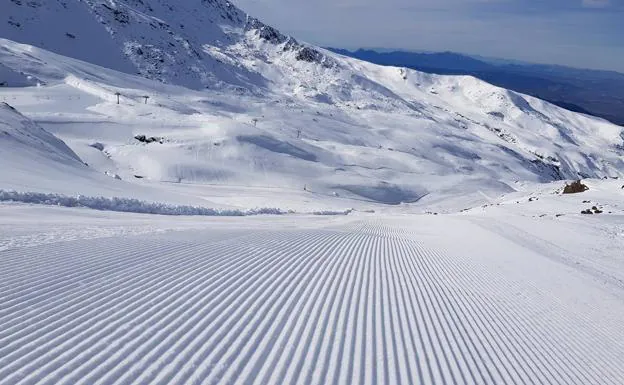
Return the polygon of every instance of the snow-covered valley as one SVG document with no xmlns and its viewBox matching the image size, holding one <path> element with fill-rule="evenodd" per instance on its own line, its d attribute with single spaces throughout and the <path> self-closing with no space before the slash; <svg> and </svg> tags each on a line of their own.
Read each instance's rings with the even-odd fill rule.
<svg viewBox="0 0 624 385">
<path fill-rule="evenodd" d="M 624 128 L 468 77 L 439 76 L 357 61 L 296 41 L 221 0 L 32 1 L 10 0 L 0 5 L 0 238 L 0 384 L 206 384 L 211 383 L 314 384 L 624 384 L 624 337 L 621 324 L 624 314 Z M 579 194 L 562 194 L 563 186 L 579 178 L 589 189 Z"/>
</svg>

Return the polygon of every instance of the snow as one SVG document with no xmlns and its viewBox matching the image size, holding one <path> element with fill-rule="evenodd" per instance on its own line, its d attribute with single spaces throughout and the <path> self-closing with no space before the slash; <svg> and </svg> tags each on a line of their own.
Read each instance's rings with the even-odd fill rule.
<svg viewBox="0 0 624 385">
<path fill-rule="evenodd" d="M 23 150 L 36 152 L 44 156 L 49 156 L 54 161 L 74 164 L 80 161 L 73 151 L 64 143 L 49 133 L 39 127 L 33 122 L 23 116 L 17 111 L 6 103 L 0 103 L 1 129 L 0 134 L 3 138 L 2 144 L 4 146 L 13 148 L 17 147 Z"/>
<path fill-rule="evenodd" d="M 405 384 L 622 384 L 623 378 L 624 257 L 624 128 L 467 77 L 440 76 L 360 62 L 294 40 L 222 0 L 8 1 L 0 19 L 0 384 L 197 384 L 220 383 Z M 589 190 L 580 194 L 561 195 L 565 182 L 582 178 Z"/>
<path fill-rule="evenodd" d="M 175 221 L 132 214 L 101 212 L 95 216 L 79 209 L 11 205 L 2 206 L 1 244 L 10 246 L 0 253 L 2 296 L 0 366 L 1 384 L 140 383 L 358 383 L 489 383 L 618 384 L 624 374 L 619 358 L 624 352 L 621 318 L 624 314 L 621 249 L 605 249 L 588 274 L 582 249 L 571 255 L 550 242 L 558 235 L 542 231 L 545 220 L 490 213 L 488 224 L 511 223 L 525 231 L 514 238 L 474 222 L 486 222 L 481 213 L 446 215 L 358 215 L 346 217 L 287 217 L 203 218 L 181 217 Z M 605 239 L 599 232 L 585 232 L 573 246 L 590 249 Z M 578 230 L 565 218 L 558 223 L 561 233 Z M 593 222 L 585 222 L 585 229 L 600 229 Z M 624 224 L 621 212 L 611 223 Z M 558 258 L 570 259 L 563 265 Z"/>
<path fill-rule="evenodd" d="M 343 68 L 328 68 L 306 62 L 298 65 L 325 72 L 326 79 L 317 79 L 303 71 L 295 76 L 282 73 L 265 95 L 232 94 L 228 89 L 201 92 L 150 81 L 5 40 L 1 57 L 5 65 L 25 70 L 45 83 L 41 87 L 1 88 L 0 98 L 66 143 L 89 167 L 88 171 L 120 178 L 120 183 L 90 175 L 97 183 L 47 185 L 43 177 L 16 185 L 14 176 L 5 172 L 5 189 L 73 195 L 120 197 L 183 204 L 190 198 L 196 206 L 204 200 L 222 199 L 203 186 L 241 186 L 241 191 L 249 188 L 286 189 L 294 202 L 286 208 L 301 211 L 312 192 L 324 196 L 312 209 L 341 211 L 351 207 L 369 209 L 379 204 L 394 204 L 427 198 L 471 195 L 479 190 L 494 196 L 513 191 L 515 180 L 545 182 L 565 178 L 622 176 L 622 129 L 603 121 L 569 112 L 525 96 L 512 94 L 473 79 L 434 76 L 410 72 L 407 83 L 394 68 L 378 67 L 335 56 L 332 60 Z M 325 91 L 333 103 L 320 103 L 312 97 L 283 89 L 291 79 L 299 82 L 306 77 L 317 88 L 336 85 Z M 357 82 L 340 82 L 341 77 L 353 75 L 357 69 L 371 78 L 365 82 L 362 74 Z M 507 103 L 484 105 L 482 94 L 497 95 Z M 133 139 L 138 135 L 163 138 L 163 142 L 146 144 Z M 256 202 L 240 209 L 274 205 L 271 200 Z M 275 69 L 286 71 L 285 63 L 275 60 Z M 337 197 L 328 208 L 324 197 Z M 434 85 L 438 91 L 435 96 L 426 91 Z M 505 116 L 504 120 L 490 113 L 495 110 Z M 122 93 L 118 105 L 115 92 Z M 147 105 L 142 95 L 150 95 Z"/>
<path fill-rule="evenodd" d="M 89 197 L 82 196 L 70 197 L 57 194 L 27 193 L 0 190 L 0 202 L 20 202 L 24 203 L 52 205 L 67 207 L 84 207 L 99 210 L 166 215 L 181 215 L 220 216 L 240 216 L 266 214 L 280 215 L 285 213 L 279 209 L 266 208 L 246 210 L 218 210 L 201 207 L 185 206 L 176 206 L 159 203 L 152 203 L 141 201 L 135 199 L 119 198 Z"/>
<path fill-rule="evenodd" d="M 80 195 L 73 197 L 56 194 L 50 194 L 7 191 L 0 189 L 0 202 L 16 202 L 32 204 L 52 205 L 66 207 L 83 207 L 97 210 L 164 215 L 183 216 L 238 216 L 295 214 L 294 210 L 287 212 L 277 208 L 259 208 L 243 210 L 237 209 L 216 209 L 194 206 L 185 206 L 141 201 L 136 199 L 121 198 L 89 197 Z M 353 210 L 336 211 L 324 210 L 310 212 L 314 215 L 347 215 Z"/>
</svg>

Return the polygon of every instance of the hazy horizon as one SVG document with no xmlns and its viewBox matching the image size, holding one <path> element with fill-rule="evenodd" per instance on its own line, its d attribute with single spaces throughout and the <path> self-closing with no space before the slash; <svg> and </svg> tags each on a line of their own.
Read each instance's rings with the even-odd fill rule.
<svg viewBox="0 0 624 385">
<path fill-rule="evenodd" d="M 467 52 L 462 52 L 447 50 L 440 50 L 438 51 L 432 50 L 396 48 L 376 47 L 346 47 L 322 46 L 327 49 L 340 49 L 355 52 L 359 50 L 368 51 L 373 51 L 379 53 L 390 53 L 395 52 L 419 54 L 452 54 L 459 55 L 492 64 L 507 64 L 551 66 L 556 67 L 564 67 L 577 70 L 585 70 L 592 71 L 609 72 L 624 76 L 624 71 L 591 68 L 546 62 L 542 62 L 516 59 L 483 55 Z"/>
<path fill-rule="evenodd" d="M 624 73 L 624 23 L 624 4 L 610 0 L 549 0 L 537 3 L 526 0 L 391 0 L 382 3 L 370 0 L 317 1 L 313 3 L 296 0 L 234 0 L 237 6 L 277 28 L 304 41 L 323 46 L 350 49 L 365 47 L 382 47 L 393 50 L 441 52 L 445 51 L 539 64 L 561 65 L 576 68 L 614 71 Z"/>
</svg>

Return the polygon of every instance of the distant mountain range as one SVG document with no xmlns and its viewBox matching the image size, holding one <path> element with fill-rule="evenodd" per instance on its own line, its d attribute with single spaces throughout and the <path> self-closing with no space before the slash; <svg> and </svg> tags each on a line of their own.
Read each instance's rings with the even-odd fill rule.
<svg viewBox="0 0 624 385">
<path fill-rule="evenodd" d="M 405 67 L 429 73 L 452 75 L 471 75 L 498 86 L 534 96 L 570 110 L 601 117 L 624 127 L 624 74 L 616 72 L 580 69 L 550 65 L 525 64 L 474 58 L 470 56 L 450 52 L 434 53 L 422 53 L 399 51 L 363 50 L 351 51 L 333 48 L 327 48 L 333 52 L 378 64 Z"/>
</svg>

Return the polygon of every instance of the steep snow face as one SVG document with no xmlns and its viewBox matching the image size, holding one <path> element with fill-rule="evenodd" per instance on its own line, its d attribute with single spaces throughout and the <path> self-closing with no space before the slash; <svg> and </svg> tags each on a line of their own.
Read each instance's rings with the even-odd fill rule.
<svg viewBox="0 0 624 385">
<path fill-rule="evenodd" d="M 45 189 L 45 185 L 54 184 L 61 184 L 78 179 L 85 173 L 89 173 L 89 169 L 65 143 L 51 134 L 7 104 L 0 102 L 0 157 L 2 165 L 0 169 L 0 183 L 6 188 L 27 188 L 34 183 Z"/>
<path fill-rule="evenodd" d="M 118 49 L 118 42 L 112 39 L 110 33 L 104 24 L 98 22 L 86 2 L 74 0 L 4 0 L 0 17 L 0 36 L 16 41 L 36 46 L 67 56 L 94 63 L 117 70 L 131 73 L 136 71 L 128 58 Z"/>
<path fill-rule="evenodd" d="M 303 46 L 246 14 L 227 1 L 219 0 L 189 0 L 185 1 L 143 0 L 60 0 L 53 1 L 35 0 L 8 0 L 8 4 L 3 4 L 3 14 L 0 20 L 0 36 L 16 41 L 47 49 L 53 52 L 128 73 L 138 73 L 144 77 L 197 89 L 203 88 L 236 87 L 248 91 L 253 91 L 266 86 L 267 79 L 252 68 L 248 68 L 240 63 L 237 57 L 233 57 L 228 46 L 246 47 L 246 55 L 261 59 L 264 55 L 246 42 L 257 38 L 281 46 L 284 50 L 293 51 L 301 61 L 320 61 L 324 57 L 317 50 Z"/>
<path fill-rule="evenodd" d="M 70 164 L 74 164 L 81 161 L 79 158 L 65 143 L 43 129 L 29 119 L 25 117 L 12 107 L 6 103 L 0 102 L 0 135 L 2 139 L 0 143 L 2 147 L 3 161 L 9 160 L 8 152 L 20 152 L 27 151 L 30 156 L 35 155 L 49 158 L 55 161 Z"/>
</svg>

